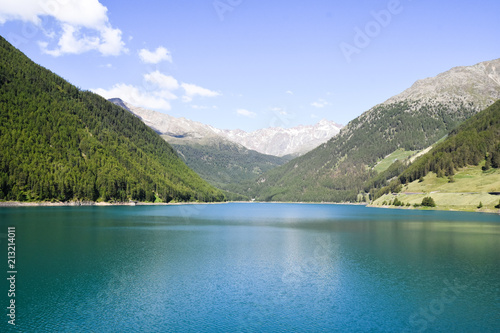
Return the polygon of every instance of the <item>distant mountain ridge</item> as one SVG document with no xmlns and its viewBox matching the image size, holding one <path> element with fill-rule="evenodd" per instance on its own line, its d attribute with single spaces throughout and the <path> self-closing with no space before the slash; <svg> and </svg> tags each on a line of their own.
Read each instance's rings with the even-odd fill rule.
<svg viewBox="0 0 500 333">
<path fill-rule="evenodd" d="M 184 118 L 177 118 L 167 114 L 144 108 L 135 106 L 126 102 L 119 98 L 111 98 L 109 101 L 126 109 L 138 117 L 147 125 L 160 134 L 170 136 L 174 138 L 185 139 L 198 139 L 212 137 L 217 137 L 216 131 L 213 127 L 194 121 Z"/>
<path fill-rule="evenodd" d="M 241 144 L 246 147 L 265 154 L 277 156 L 294 155 L 300 155 L 304 154 L 327 141 L 339 133 L 343 126 L 331 121 L 323 119 L 315 125 L 299 126 L 287 129 L 279 127 L 261 129 L 253 132 L 247 132 L 240 130 L 224 130 L 217 132 L 232 141 Z"/>
<path fill-rule="evenodd" d="M 206 140 L 222 138 L 263 154 L 281 157 L 287 155 L 301 155 L 327 141 L 339 133 L 342 126 L 332 121 L 322 120 L 314 125 L 302 126 L 286 129 L 278 127 L 261 129 L 253 132 L 246 132 L 242 130 L 228 130 L 218 129 L 211 126 L 187 119 L 183 117 L 177 118 L 163 113 L 134 106 L 118 98 L 114 98 L 110 101 L 125 108 L 139 117 L 146 124 L 165 137 L 168 142 L 178 144 L 184 141 L 203 144 Z"/>
</svg>

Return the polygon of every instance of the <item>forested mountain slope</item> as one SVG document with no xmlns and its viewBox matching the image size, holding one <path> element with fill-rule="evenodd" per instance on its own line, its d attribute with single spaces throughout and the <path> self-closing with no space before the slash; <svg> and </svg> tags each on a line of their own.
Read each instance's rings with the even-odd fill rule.
<svg viewBox="0 0 500 333">
<path fill-rule="evenodd" d="M 263 175 L 255 182 L 246 187 L 249 195 L 261 200 L 290 201 L 355 201 L 359 192 L 365 190 L 365 184 L 377 174 L 371 168 L 381 159 L 400 148 L 410 151 L 420 150 L 433 144 L 468 118 L 500 99 L 500 59 L 466 67 L 457 67 L 436 77 L 418 81 L 408 90 L 371 109 L 352 121 L 334 138 L 310 152 L 290 162 Z"/>
<path fill-rule="evenodd" d="M 0 36 L 0 200 L 86 200 L 123 201 L 131 199 L 142 201 L 220 201 L 225 199 L 223 193 L 208 184 L 182 162 L 168 143 L 133 115 L 121 108 L 90 92 L 80 90 L 63 79 L 34 63 Z"/>
<path fill-rule="evenodd" d="M 214 139 L 203 144 L 196 143 L 184 144 L 171 144 L 177 152 L 180 158 L 203 178 L 213 185 L 224 190 L 233 191 L 233 184 L 253 180 L 265 172 L 282 165 L 287 162 L 290 158 L 262 154 L 256 151 L 248 149 L 238 144 L 225 139 Z"/>
</svg>

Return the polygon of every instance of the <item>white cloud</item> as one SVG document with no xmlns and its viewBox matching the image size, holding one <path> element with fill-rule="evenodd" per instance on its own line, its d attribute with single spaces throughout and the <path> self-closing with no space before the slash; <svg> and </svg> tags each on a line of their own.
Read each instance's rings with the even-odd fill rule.
<svg viewBox="0 0 500 333">
<path fill-rule="evenodd" d="M 75 36 L 75 32 L 78 35 L 80 30 L 69 24 L 63 24 L 63 32 L 61 37 L 58 43 L 58 48 L 51 50 L 48 49 L 48 42 L 39 42 L 42 52 L 56 57 L 66 53 L 69 54 L 78 54 L 89 51 L 93 49 L 98 49 L 100 41 L 98 37 L 80 36 Z"/>
<path fill-rule="evenodd" d="M 185 95 L 182 98 L 184 102 L 188 102 L 192 101 L 193 97 L 197 96 L 206 97 L 213 97 L 220 96 L 221 94 L 217 92 L 192 84 L 182 83 L 181 86 L 185 91 Z"/>
<path fill-rule="evenodd" d="M 177 80 L 171 76 L 168 76 L 163 74 L 157 70 L 157 71 L 149 73 L 144 75 L 144 79 L 148 82 L 154 84 L 163 89 L 170 90 L 175 90 L 179 88 L 179 84 Z"/>
<path fill-rule="evenodd" d="M 243 116 L 251 118 L 255 118 L 257 115 L 256 113 L 249 111 L 245 109 L 239 109 L 235 112 L 238 114 L 242 116 Z"/>
<path fill-rule="evenodd" d="M 112 98 L 120 98 L 129 103 L 133 105 L 156 110 L 163 110 L 167 111 L 171 109 L 170 103 L 164 98 L 160 97 L 154 92 L 147 92 L 139 90 L 137 87 L 131 85 L 121 84 L 115 84 L 111 89 L 107 90 L 101 88 L 93 90 L 96 93 L 107 99 Z"/>
<path fill-rule="evenodd" d="M 171 63 L 172 63 L 172 57 L 170 52 L 164 47 L 159 46 L 154 52 L 153 52 L 146 49 L 141 49 L 139 52 L 139 56 L 144 63 L 157 64 L 162 61 L 167 61 Z"/>
<path fill-rule="evenodd" d="M 331 104 L 327 102 L 327 101 L 323 99 L 319 99 L 318 101 L 311 103 L 311 106 L 318 108 L 324 108 L 324 107 L 329 105 Z"/>
<path fill-rule="evenodd" d="M 40 1 L 34 0 L 29 1 L 25 0 L 13 1 L 6 0 L 2 0 L 0 3 L 0 24 L 13 20 L 21 20 L 27 22 L 31 22 L 37 24 L 41 23 L 38 15 L 42 12 L 42 8 L 40 8 Z"/>
<path fill-rule="evenodd" d="M 144 80 L 142 86 L 135 86 L 122 83 L 116 84 L 110 89 L 94 89 L 93 91 L 107 99 L 112 98 L 120 98 L 134 105 L 150 109 L 169 110 L 171 109 L 170 101 L 178 99 L 178 96 L 174 93 L 182 87 L 186 94 L 181 98 L 185 102 L 191 102 L 194 96 L 211 97 L 219 96 L 221 94 L 193 84 L 179 83 L 178 80 L 171 76 L 166 75 L 158 71 L 154 71 L 143 75 Z M 200 109 L 211 108 L 193 104 L 192 109 Z M 216 109 L 218 106 L 212 106 L 211 109 Z"/>
<path fill-rule="evenodd" d="M 99 44 L 98 51 L 103 55 L 108 56 L 110 55 L 115 56 L 120 55 L 123 51 L 123 53 L 127 53 L 128 51 L 125 47 L 125 43 L 123 42 L 121 37 L 122 33 L 120 29 L 114 29 L 109 26 L 100 30 L 101 36 L 101 43 Z"/>
<path fill-rule="evenodd" d="M 49 42 L 43 41 L 38 42 L 43 52 L 55 56 L 60 56 L 66 54 L 78 54 L 92 50 L 96 50 L 105 56 L 116 55 L 127 52 L 125 45 L 121 38 L 122 32 L 110 25 L 107 13 L 107 8 L 97 0 L 57 0 L 52 1 L 28 0 L 20 0 L 12 1 L 0 0 L 0 24 L 10 21 L 19 20 L 32 23 L 43 30 L 41 17 L 47 16 L 52 17 L 57 21 L 61 28 L 61 32 L 45 34 L 49 37 L 55 38 L 59 36 L 57 47 L 49 49 Z"/>
<path fill-rule="evenodd" d="M 210 106 L 202 105 L 196 105 L 195 104 L 191 105 L 191 107 L 192 109 L 199 110 L 217 109 L 219 108 L 215 105 Z"/>
<path fill-rule="evenodd" d="M 287 94 L 293 95 L 293 92 L 291 90 L 287 90 L 286 93 Z"/>
<path fill-rule="evenodd" d="M 0 24 L 12 20 L 20 20 L 37 24 L 41 23 L 41 16 L 51 16 L 63 23 L 90 28 L 104 27 L 108 23 L 107 8 L 101 4 L 98 0 L 59 0 L 55 1 L 33 0 L 18 0 L 14 1 L 4 0 L 0 0 Z"/>
<path fill-rule="evenodd" d="M 168 100 L 173 100 L 178 99 L 177 95 L 176 95 L 170 91 L 166 90 L 156 90 L 158 91 L 154 91 L 152 94 L 160 98 L 162 98 Z"/>
<path fill-rule="evenodd" d="M 144 75 L 144 84 L 142 87 L 138 87 L 121 83 L 115 84 L 112 88 L 107 90 L 100 88 L 93 91 L 107 99 L 116 97 L 120 98 L 129 103 L 149 109 L 158 110 L 163 110 L 167 111 L 171 109 L 170 101 L 179 98 L 172 92 L 180 88 L 179 82 L 174 77 L 166 75 L 158 71 L 155 71 Z"/>
</svg>

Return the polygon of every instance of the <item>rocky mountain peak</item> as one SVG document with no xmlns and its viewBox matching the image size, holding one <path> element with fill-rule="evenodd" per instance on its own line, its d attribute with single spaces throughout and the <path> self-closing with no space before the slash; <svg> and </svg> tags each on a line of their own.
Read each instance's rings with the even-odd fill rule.
<svg viewBox="0 0 500 333">
<path fill-rule="evenodd" d="M 301 155 L 324 143 L 339 133 L 342 126 L 334 122 L 323 119 L 318 123 L 314 125 L 300 126 L 289 128 L 276 127 L 261 129 L 251 132 L 246 132 L 239 130 L 222 130 L 220 134 L 232 141 L 240 144 L 248 148 L 265 154 L 277 156 L 294 155 Z"/>
<path fill-rule="evenodd" d="M 490 61 L 482 62 L 472 66 L 462 66 L 453 68 L 434 77 L 424 79 L 416 81 L 411 87 L 400 94 L 389 99 L 382 104 L 391 104 L 406 100 L 415 101 L 421 101 L 437 103 L 444 103 L 455 102 L 459 99 L 466 103 L 472 103 L 479 109 L 483 109 L 492 104 L 495 100 L 500 99 L 500 59 Z"/>
</svg>

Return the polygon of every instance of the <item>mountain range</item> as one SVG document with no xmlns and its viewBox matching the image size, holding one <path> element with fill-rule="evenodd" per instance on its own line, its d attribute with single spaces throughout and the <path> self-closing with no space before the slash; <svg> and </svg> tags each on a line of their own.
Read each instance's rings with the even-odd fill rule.
<svg viewBox="0 0 500 333">
<path fill-rule="evenodd" d="M 301 155 L 324 143 L 340 132 L 343 126 L 324 119 L 314 125 L 300 126 L 286 129 L 279 127 L 270 127 L 251 132 L 247 132 L 239 129 L 234 130 L 220 129 L 181 117 L 177 118 L 166 114 L 132 105 L 118 98 L 112 98 L 110 101 L 128 110 L 137 116 L 146 124 L 163 136 L 167 141 L 174 144 L 189 143 L 207 144 L 211 141 L 220 141 L 224 139 L 263 154 L 281 157 L 288 155 L 295 156 Z"/>
<path fill-rule="evenodd" d="M 132 106 L 119 99 L 108 101 L 93 93 L 80 90 L 55 74 L 36 64 L 0 37 L 0 194 L 0 200 L 37 201 L 124 201 L 133 200 L 154 202 L 189 201 L 219 201 L 250 198 L 262 201 L 304 201 L 351 202 L 387 198 L 405 189 L 445 188 L 443 178 L 453 185 L 455 173 L 464 190 L 474 188 L 496 192 L 500 178 L 499 108 L 500 90 L 500 59 L 480 63 L 473 66 L 454 68 L 435 77 L 419 80 L 407 90 L 368 110 L 344 127 L 328 121 L 290 129 L 271 128 L 249 133 L 238 130 L 221 130 L 199 123 Z M 485 175 L 495 184 L 485 187 L 474 180 Z M 484 196 L 490 206 L 494 200 L 490 197 Z M 313 145 L 319 146 L 305 153 Z"/>
<path fill-rule="evenodd" d="M 373 168 L 377 163 L 398 149 L 406 151 L 418 151 L 426 148 L 445 136 L 465 120 L 487 107 L 500 98 L 500 59 L 465 67 L 457 67 L 435 77 L 417 81 L 413 86 L 383 103 L 375 106 L 350 122 L 339 134 L 310 152 L 264 174 L 254 182 L 240 188 L 247 190 L 246 194 L 259 200 L 274 201 L 356 201 L 360 192 L 375 190 L 366 187 L 370 180 L 380 175 Z"/>
<path fill-rule="evenodd" d="M 218 130 L 217 133 L 230 140 L 260 153 L 282 157 L 287 155 L 298 156 L 302 155 L 315 148 L 321 144 L 326 142 L 333 137 L 338 134 L 343 126 L 331 121 L 324 119 L 313 125 L 303 125 L 291 128 L 274 127 L 266 128 L 251 132 L 247 132 L 240 130 Z"/>
</svg>

